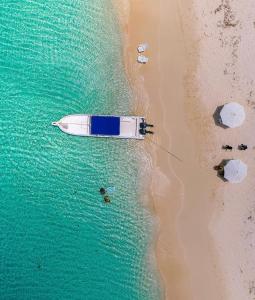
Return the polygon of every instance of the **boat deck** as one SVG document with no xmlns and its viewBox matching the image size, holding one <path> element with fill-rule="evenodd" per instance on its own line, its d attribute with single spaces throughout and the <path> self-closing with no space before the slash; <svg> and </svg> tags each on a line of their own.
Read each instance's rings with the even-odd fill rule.
<svg viewBox="0 0 255 300">
<path fill-rule="evenodd" d="M 82 136 L 86 136 L 90 134 L 90 117 L 85 115 L 68 115 L 70 116 L 63 117 L 59 122 L 59 126 L 63 132 L 70 133 L 74 135 Z"/>
<path fill-rule="evenodd" d="M 127 137 L 131 137 L 135 134 L 133 133 L 139 133 L 139 126 L 137 118 L 133 117 L 121 117 L 120 120 L 120 135 L 123 136 Z"/>
</svg>

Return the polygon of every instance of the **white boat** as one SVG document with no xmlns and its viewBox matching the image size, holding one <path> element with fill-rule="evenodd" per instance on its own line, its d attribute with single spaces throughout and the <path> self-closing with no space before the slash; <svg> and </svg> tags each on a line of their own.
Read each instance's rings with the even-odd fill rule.
<svg viewBox="0 0 255 300">
<path fill-rule="evenodd" d="M 106 137 L 118 138 L 131 139 L 144 139 L 145 133 L 143 128 L 144 128 L 145 121 L 143 117 L 135 116 L 118 116 L 100 115 L 96 115 L 76 114 L 74 115 L 68 115 L 64 117 L 58 121 L 52 123 L 53 126 L 57 126 L 64 132 L 68 134 L 79 136 Z"/>
</svg>

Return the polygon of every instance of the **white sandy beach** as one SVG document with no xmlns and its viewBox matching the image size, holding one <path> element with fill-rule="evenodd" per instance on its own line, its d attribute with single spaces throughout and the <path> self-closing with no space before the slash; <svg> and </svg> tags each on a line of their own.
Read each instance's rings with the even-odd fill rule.
<svg viewBox="0 0 255 300">
<path fill-rule="evenodd" d="M 255 242 L 255 224 L 254 220 L 255 206 L 254 200 L 255 190 L 254 184 L 255 166 L 254 154 L 255 138 L 254 134 L 255 126 L 255 84 L 254 80 L 255 68 L 253 62 L 255 58 L 255 29 L 254 25 L 255 15 L 255 5 L 253 1 L 240 2 L 236 1 L 224 1 L 216 5 L 211 1 L 204 1 L 204 6 L 196 5 L 195 10 L 199 20 L 197 30 L 201 35 L 200 48 L 200 60 L 196 79 L 199 84 L 199 99 L 206 109 L 204 118 L 207 122 L 210 129 L 210 135 L 205 138 L 209 142 L 202 149 L 205 161 L 204 166 L 210 168 L 212 164 L 216 164 L 223 158 L 240 158 L 249 165 L 248 176 L 243 183 L 235 185 L 227 184 L 223 182 L 217 182 L 217 188 L 213 200 L 216 206 L 209 226 L 217 253 L 220 259 L 219 264 L 224 276 L 224 284 L 227 294 L 227 299 L 254 299 L 255 295 L 254 278 L 255 254 L 254 250 Z M 247 118 L 245 124 L 239 128 L 224 130 L 219 127 L 215 127 L 211 115 L 216 105 L 220 105 L 227 101 L 237 101 L 245 107 Z M 241 143 L 245 143 L 250 146 L 248 150 L 243 152 L 236 150 L 231 153 L 225 153 L 220 150 L 220 146 L 225 143 L 235 146 Z M 211 142 L 211 136 L 213 136 L 213 142 Z"/>
<path fill-rule="evenodd" d="M 155 253 L 165 292 L 165 299 L 223 300 L 249 300 L 255 298 L 255 250 L 255 204 L 253 198 L 255 194 L 255 83 L 254 79 L 255 69 L 255 3 L 251 0 L 247 0 L 243 2 L 226 0 L 216 2 L 211 0 L 178 1 L 162 0 L 156 2 L 152 0 L 122 0 L 116 1 L 124 34 L 125 60 L 128 77 L 134 90 L 135 112 L 143 114 L 154 124 L 156 133 L 151 142 L 147 140 L 146 147 L 152 158 L 151 194 L 153 213 L 159 220 L 158 233 L 155 245 Z M 235 100 L 245 107 L 247 118 L 243 126 L 236 129 L 224 129 L 215 125 L 213 115 L 218 106 Z M 239 158 L 249 165 L 248 176 L 242 184 L 228 184 L 217 177 L 213 167 L 228 158 Z M 150 59 L 148 65 L 137 65 L 136 60 L 136 46 L 145 40 L 150 46 L 146 54 Z M 236 147 L 232 152 L 226 152 L 220 148 L 224 143 Z M 249 150 L 241 152 L 235 149 L 241 143 L 248 144 Z M 153 144 L 158 144 L 169 150 L 172 155 Z"/>
</svg>

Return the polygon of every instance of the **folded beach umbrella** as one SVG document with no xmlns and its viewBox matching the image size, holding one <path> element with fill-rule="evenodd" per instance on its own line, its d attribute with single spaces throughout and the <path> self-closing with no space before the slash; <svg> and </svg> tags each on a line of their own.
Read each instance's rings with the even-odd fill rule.
<svg viewBox="0 0 255 300">
<path fill-rule="evenodd" d="M 221 120 L 224 125 L 229 127 L 232 128 L 239 127 L 244 122 L 245 118 L 245 112 L 243 106 L 237 103 L 233 102 L 232 102 L 223 106 L 223 107 L 220 113 Z"/>
<path fill-rule="evenodd" d="M 244 179 L 247 175 L 247 165 L 240 160 L 236 160 L 232 159 L 231 161 L 230 159 L 224 167 L 224 178 L 230 182 L 235 183 L 239 183 L 244 180 Z"/>
</svg>

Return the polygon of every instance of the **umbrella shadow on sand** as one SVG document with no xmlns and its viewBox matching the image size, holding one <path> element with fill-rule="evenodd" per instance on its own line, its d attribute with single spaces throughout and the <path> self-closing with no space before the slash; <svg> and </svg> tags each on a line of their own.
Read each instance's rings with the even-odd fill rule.
<svg viewBox="0 0 255 300">
<path fill-rule="evenodd" d="M 223 159 L 220 164 L 214 168 L 218 171 L 218 175 L 220 178 L 224 178 L 224 182 L 227 179 L 228 182 L 235 183 L 239 183 L 243 181 L 247 175 L 247 171 L 248 167 L 245 163 L 238 159 Z"/>
<path fill-rule="evenodd" d="M 215 111 L 213 115 L 213 118 L 216 126 L 222 127 L 223 129 L 227 129 L 228 127 L 223 124 L 220 116 L 220 113 L 224 106 L 225 105 L 220 105 L 222 106 L 218 106 Z"/>
<path fill-rule="evenodd" d="M 225 159 L 221 161 L 220 164 L 219 164 L 213 167 L 215 168 L 213 168 L 216 172 L 217 170 L 217 175 L 222 181 L 226 182 L 229 181 L 225 179 L 224 176 L 224 168 L 228 162 L 229 160 L 230 159 Z"/>
</svg>

